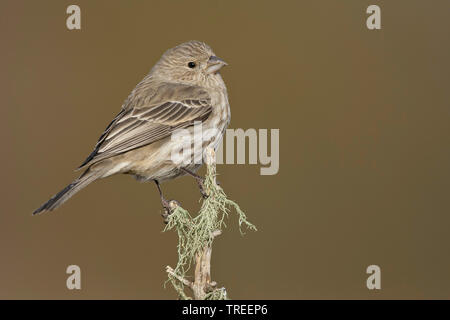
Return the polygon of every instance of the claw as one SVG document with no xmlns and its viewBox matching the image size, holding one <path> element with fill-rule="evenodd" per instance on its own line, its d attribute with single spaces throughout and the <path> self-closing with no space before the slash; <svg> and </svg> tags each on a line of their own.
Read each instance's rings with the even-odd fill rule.
<svg viewBox="0 0 450 320">
<path fill-rule="evenodd" d="M 181 204 L 176 200 L 171 199 L 173 200 L 168 201 L 164 199 L 161 200 L 163 207 L 164 211 L 161 215 L 163 218 L 164 223 L 167 224 L 169 216 L 173 213 L 178 206 L 181 206 Z"/>
<path fill-rule="evenodd" d="M 203 199 L 206 199 L 210 196 L 202 189 L 201 188 L 200 192 L 202 196 Z"/>
</svg>

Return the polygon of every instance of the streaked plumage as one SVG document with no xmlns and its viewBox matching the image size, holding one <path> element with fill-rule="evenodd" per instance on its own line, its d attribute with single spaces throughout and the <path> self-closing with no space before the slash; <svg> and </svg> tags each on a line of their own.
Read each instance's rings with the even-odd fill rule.
<svg viewBox="0 0 450 320">
<path fill-rule="evenodd" d="M 157 182 L 171 179 L 184 174 L 183 168 L 189 171 L 196 171 L 200 165 L 192 162 L 187 165 L 175 164 L 171 159 L 172 150 L 181 148 L 179 142 L 171 140 L 171 135 L 178 129 L 185 129 L 193 133 L 194 123 L 202 123 L 203 135 L 199 137 L 202 148 L 196 152 L 202 152 L 208 147 L 217 147 L 230 120 L 230 112 L 226 88 L 218 71 L 225 63 L 215 55 L 209 46 L 199 41 L 189 41 L 167 51 L 144 79 L 138 84 L 125 101 L 120 111 L 100 137 L 93 151 L 79 168 L 85 170 L 81 176 L 33 213 L 55 209 L 77 192 L 94 180 L 120 173 L 130 174 L 141 180 L 153 180 Z M 194 158 L 202 155 L 190 154 L 189 157 Z M 196 67 L 190 67 L 193 62 Z"/>
</svg>

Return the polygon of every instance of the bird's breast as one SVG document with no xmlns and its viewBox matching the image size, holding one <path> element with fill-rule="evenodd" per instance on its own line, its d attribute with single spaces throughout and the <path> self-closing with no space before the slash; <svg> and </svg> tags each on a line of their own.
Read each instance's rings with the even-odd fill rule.
<svg viewBox="0 0 450 320">
<path fill-rule="evenodd" d="M 227 95 L 226 90 L 221 90 L 212 95 L 212 99 L 213 109 L 210 117 L 205 121 L 203 125 L 204 135 L 204 148 L 208 147 L 212 147 L 217 148 L 218 145 L 225 131 L 229 124 L 231 116 L 230 108 Z"/>
</svg>

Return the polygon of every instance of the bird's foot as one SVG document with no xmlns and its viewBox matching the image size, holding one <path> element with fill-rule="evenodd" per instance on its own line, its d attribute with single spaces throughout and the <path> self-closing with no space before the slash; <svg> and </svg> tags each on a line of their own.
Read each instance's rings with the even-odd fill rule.
<svg viewBox="0 0 450 320">
<path fill-rule="evenodd" d="M 200 179 L 202 180 L 197 180 L 197 181 L 199 188 L 200 194 L 202 195 L 203 199 L 207 199 L 209 196 L 207 192 L 205 190 L 204 183 L 204 179 Z"/>
<path fill-rule="evenodd" d="M 205 190 L 204 183 L 205 179 L 201 178 L 203 179 L 197 179 L 197 181 L 201 195 L 202 195 L 203 199 L 206 199 L 210 196 L 209 195 Z M 220 182 L 216 180 L 215 183 L 218 186 L 222 185 L 221 184 Z"/>
<path fill-rule="evenodd" d="M 161 201 L 164 211 L 161 215 L 163 218 L 165 224 L 169 223 L 168 222 L 169 216 L 174 212 L 177 207 L 181 206 L 181 204 L 176 200 L 170 200 L 162 199 Z"/>
</svg>

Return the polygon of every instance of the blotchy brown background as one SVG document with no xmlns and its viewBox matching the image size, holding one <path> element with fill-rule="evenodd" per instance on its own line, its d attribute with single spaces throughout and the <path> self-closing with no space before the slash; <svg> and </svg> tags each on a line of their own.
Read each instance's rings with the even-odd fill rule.
<svg viewBox="0 0 450 320">
<path fill-rule="evenodd" d="M 450 170 L 449 82 L 450 68 L 450 1 L 438 1 L 261 1 L 30 1 L 11 1 L 0 3 L 0 62 L 2 167 L 0 226 L 0 298 L 175 299 L 176 295 L 170 285 L 164 288 L 165 265 L 176 265 L 176 233 L 162 233 L 161 209 L 155 185 L 138 183 L 129 176 L 116 176 L 90 185 L 55 212 L 33 217 L 30 212 L 77 176 L 73 171 L 91 151 L 99 135 L 119 110 L 124 99 L 166 49 L 191 39 L 206 41 L 230 65 L 221 72 L 229 89 L 232 112 L 231 128 L 280 128 L 280 172 L 273 176 L 261 176 L 257 165 L 220 165 L 220 181 L 230 197 L 237 201 L 260 230 L 240 237 L 235 217 L 231 215 L 225 232 L 214 245 L 212 278 L 226 287 L 232 299 L 390 298 L 450 298 L 450 201 L 449 192 Z M 167 196 L 178 200 L 193 213 L 198 207 L 199 194 L 193 179 L 186 177 L 163 184 Z M 382 290 L 369 291 L 366 287 L 366 267 L 374 263 L 382 267 Z M 72 263 L 82 267 L 82 291 L 66 289 L 66 267 Z M 72 3 L 81 6 L 82 31 L 66 30 L 66 7 Z M 382 30 L 371 31 L 366 28 L 366 7 L 371 4 L 381 5 Z"/>
</svg>

